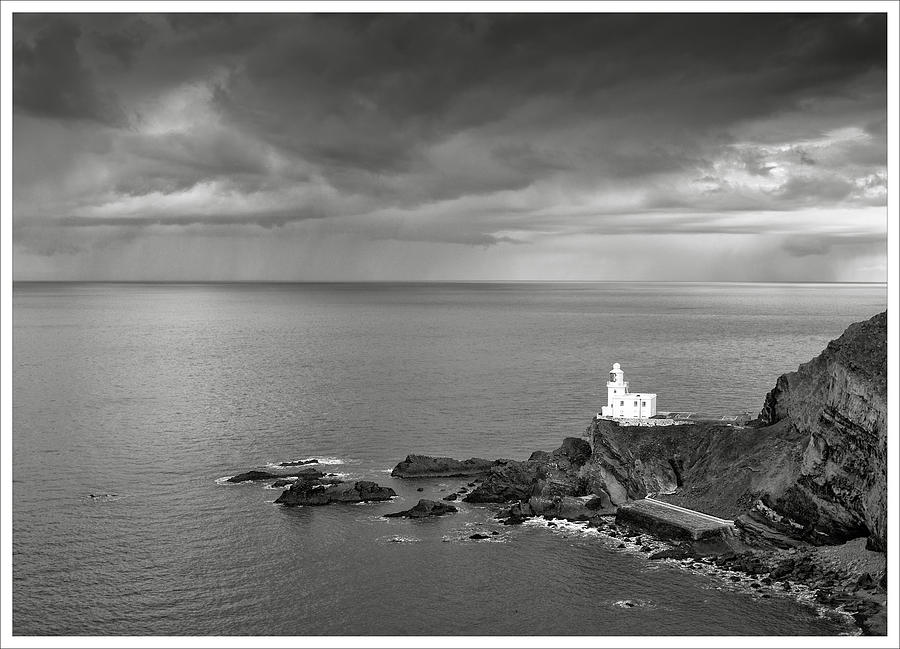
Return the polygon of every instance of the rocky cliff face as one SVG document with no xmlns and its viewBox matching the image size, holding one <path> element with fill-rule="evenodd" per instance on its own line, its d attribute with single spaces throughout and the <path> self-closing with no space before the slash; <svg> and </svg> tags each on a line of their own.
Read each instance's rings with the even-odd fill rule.
<svg viewBox="0 0 900 649">
<path fill-rule="evenodd" d="M 884 551 L 886 542 L 887 444 L 886 376 L 887 366 L 887 313 L 883 312 L 866 321 L 852 324 L 841 337 L 831 342 L 821 354 L 794 372 L 782 375 L 767 396 L 759 420 L 764 426 L 786 421 L 804 440 L 796 484 L 781 494 L 774 493 L 767 505 L 793 519 L 815 517 L 827 521 L 831 518 L 869 533 L 870 546 Z"/>
<path fill-rule="evenodd" d="M 594 421 L 587 432 L 593 443 L 592 457 L 581 470 L 590 491 L 619 504 L 653 493 L 671 502 L 727 518 L 747 517 L 758 532 L 760 523 L 778 534 L 815 543 L 837 543 L 866 535 L 872 548 L 884 550 L 886 541 L 886 312 L 865 321 L 853 325 L 816 358 L 778 379 L 775 389 L 770 392 L 756 426 L 748 428 L 703 424 L 656 428 L 624 427 L 608 421 Z"/>
</svg>

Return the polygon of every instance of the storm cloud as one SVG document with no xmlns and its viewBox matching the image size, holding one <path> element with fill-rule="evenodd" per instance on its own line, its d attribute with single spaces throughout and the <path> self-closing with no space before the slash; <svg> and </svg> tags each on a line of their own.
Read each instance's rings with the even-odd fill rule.
<svg viewBox="0 0 900 649">
<path fill-rule="evenodd" d="M 252 279 L 830 279 L 884 281 L 886 259 L 886 88 L 887 28 L 885 15 L 835 14 L 175 14 L 15 14 L 13 29 L 15 278 Z"/>
</svg>

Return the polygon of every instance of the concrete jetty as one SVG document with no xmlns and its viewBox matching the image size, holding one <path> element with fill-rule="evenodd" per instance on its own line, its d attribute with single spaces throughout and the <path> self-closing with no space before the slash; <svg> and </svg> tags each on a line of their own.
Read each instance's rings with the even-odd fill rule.
<svg viewBox="0 0 900 649">
<path fill-rule="evenodd" d="M 615 523 L 641 530 L 660 538 L 688 541 L 710 541 L 732 535 L 734 528 L 734 521 L 724 519 L 671 504 L 650 497 L 624 504 L 619 507 Z"/>
</svg>

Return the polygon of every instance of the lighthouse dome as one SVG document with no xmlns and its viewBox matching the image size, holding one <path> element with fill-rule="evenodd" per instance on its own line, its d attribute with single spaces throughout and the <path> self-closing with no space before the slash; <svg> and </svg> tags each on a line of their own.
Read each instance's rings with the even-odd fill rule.
<svg viewBox="0 0 900 649">
<path fill-rule="evenodd" d="M 620 365 L 617 361 L 616 363 L 614 363 L 612 368 L 614 372 L 615 371 L 619 371 L 620 369 Z"/>
</svg>

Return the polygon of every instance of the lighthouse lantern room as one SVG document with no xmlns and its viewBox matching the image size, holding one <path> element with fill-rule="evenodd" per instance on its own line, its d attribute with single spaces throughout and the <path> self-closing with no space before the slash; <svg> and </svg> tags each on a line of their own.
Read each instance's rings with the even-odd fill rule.
<svg viewBox="0 0 900 649">
<path fill-rule="evenodd" d="M 628 382 L 624 380 L 624 373 L 619 363 L 614 363 L 610 372 L 607 387 L 608 392 L 606 405 L 601 408 L 601 416 L 613 418 L 648 418 L 656 415 L 656 394 L 646 393 L 631 393 L 628 389 Z"/>
</svg>

